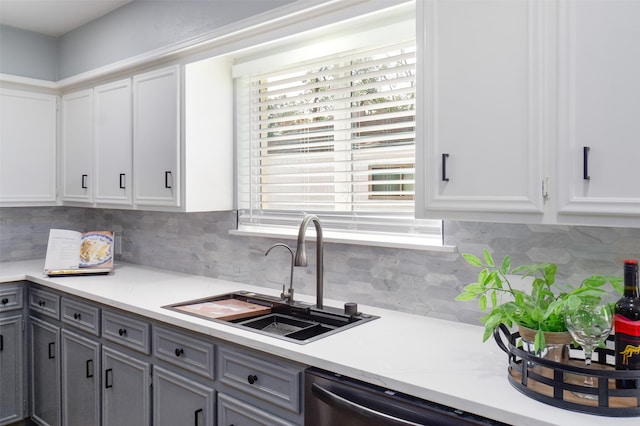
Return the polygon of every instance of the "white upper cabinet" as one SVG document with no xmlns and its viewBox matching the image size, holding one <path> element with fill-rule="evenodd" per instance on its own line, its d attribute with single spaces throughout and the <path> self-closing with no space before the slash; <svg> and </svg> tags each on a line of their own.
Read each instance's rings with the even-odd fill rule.
<svg viewBox="0 0 640 426">
<path fill-rule="evenodd" d="M 57 121 L 56 108 L 57 96 L 14 90 L 0 89 L 0 206 L 54 205 L 56 201 L 56 145 Z"/>
<path fill-rule="evenodd" d="M 417 1 L 418 19 L 418 49 L 417 158 L 416 216 L 440 219 L 472 219 L 502 221 L 541 221 L 544 208 L 542 185 L 544 172 L 543 141 L 545 72 L 543 67 L 545 31 L 542 20 L 543 2 L 470 0 Z"/>
<path fill-rule="evenodd" d="M 135 76 L 133 82 L 134 173 L 134 205 L 176 207 L 180 205 L 181 172 L 180 167 L 180 122 L 181 109 L 179 65 Z"/>
<path fill-rule="evenodd" d="M 132 161 L 132 102 L 131 79 L 125 79 L 116 82 L 99 86 L 94 89 L 95 111 L 95 173 L 96 177 L 95 196 L 95 203 L 131 205 L 133 190 Z"/>
<path fill-rule="evenodd" d="M 90 89 L 62 96 L 62 200 L 66 202 L 93 203 L 93 187 L 95 178 L 94 169 L 94 149 L 93 134 L 94 130 L 93 117 L 93 90 Z"/>
<path fill-rule="evenodd" d="M 589 1 L 562 1 L 559 8 L 558 49 L 559 76 L 558 81 L 558 154 L 557 171 L 559 178 L 558 209 L 558 222 L 640 226 L 640 1 L 594 0 Z"/>
</svg>

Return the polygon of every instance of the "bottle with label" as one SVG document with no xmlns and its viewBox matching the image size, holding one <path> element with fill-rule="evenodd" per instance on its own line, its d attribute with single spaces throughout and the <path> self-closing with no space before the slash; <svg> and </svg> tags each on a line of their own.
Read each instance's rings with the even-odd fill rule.
<svg viewBox="0 0 640 426">
<path fill-rule="evenodd" d="M 637 260 L 625 260 L 624 265 L 624 292 L 623 296 L 615 305 L 614 327 L 615 329 L 615 357 L 616 369 L 621 370 L 640 370 L 640 298 L 638 286 L 638 264 Z M 627 389 L 636 387 L 636 380 L 630 379 L 617 379 L 616 384 L 617 388 Z"/>
</svg>

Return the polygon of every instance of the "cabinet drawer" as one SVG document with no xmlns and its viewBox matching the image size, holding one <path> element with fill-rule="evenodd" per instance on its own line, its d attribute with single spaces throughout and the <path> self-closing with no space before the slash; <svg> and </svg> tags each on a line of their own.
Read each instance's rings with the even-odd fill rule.
<svg viewBox="0 0 640 426">
<path fill-rule="evenodd" d="M 20 284 L 12 284 L 0 285 L 0 312 L 21 309 L 23 306 L 23 302 L 24 286 L 21 282 Z"/>
<path fill-rule="evenodd" d="M 43 314 L 56 319 L 60 319 L 60 313 L 59 308 L 60 300 L 60 296 L 52 292 L 40 289 L 31 288 L 29 292 L 29 309 Z"/>
<path fill-rule="evenodd" d="M 69 324 L 80 329 L 84 330 L 97 336 L 99 335 L 99 323 L 100 311 L 99 307 L 80 301 L 62 297 L 61 300 L 61 316 L 64 323 Z"/>
<path fill-rule="evenodd" d="M 104 338 L 148 355 L 150 352 L 150 324 L 121 314 L 106 310 L 102 311 L 102 333 Z"/>
<path fill-rule="evenodd" d="M 153 327 L 153 352 L 156 357 L 167 362 L 208 378 L 214 379 L 214 344 L 192 337 L 186 336 L 164 328 L 158 327 Z"/>
<path fill-rule="evenodd" d="M 273 404 L 296 413 L 300 413 L 300 387 L 302 371 L 267 358 L 259 358 L 255 356 L 230 350 L 226 348 L 221 348 L 219 356 L 221 365 L 220 370 L 221 382 L 225 384 Z"/>
<path fill-rule="evenodd" d="M 255 407 L 252 405 L 222 393 L 218 394 L 218 425 L 230 425 L 259 426 L 267 425 L 280 426 L 294 426 L 294 424 Z"/>
</svg>

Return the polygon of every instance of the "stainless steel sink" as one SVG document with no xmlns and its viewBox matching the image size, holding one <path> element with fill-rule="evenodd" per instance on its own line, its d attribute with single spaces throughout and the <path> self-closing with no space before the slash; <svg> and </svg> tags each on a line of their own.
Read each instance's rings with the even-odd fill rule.
<svg viewBox="0 0 640 426">
<path fill-rule="evenodd" d="M 300 344 L 305 344 L 373 320 L 379 317 L 358 312 L 348 313 L 344 310 L 325 306 L 321 309 L 317 309 L 315 305 L 296 301 L 288 303 L 277 297 L 244 291 L 238 291 L 195 300 L 191 300 L 162 307 L 167 309 L 253 331 L 262 334 Z M 268 308 L 267 310 L 261 309 L 262 313 L 254 315 L 250 313 L 245 314 L 242 318 L 229 319 L 217 318 L 199 310 L 184 310 L 194 306 L 202 306 L 210 302 L 228 301 L 232 300 Z"/>
</svg>

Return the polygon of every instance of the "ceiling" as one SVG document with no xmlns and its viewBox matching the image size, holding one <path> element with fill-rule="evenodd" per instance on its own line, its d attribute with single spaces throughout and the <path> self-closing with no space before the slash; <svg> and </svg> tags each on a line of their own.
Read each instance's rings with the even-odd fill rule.
<svg viewBox="0 0 640 426">
<path fill-rule="evenodd" d="M 133 0 L 0 0 L 0 24 L 57 37 L 106 14 L 132 1 Z"/>
</svg>

